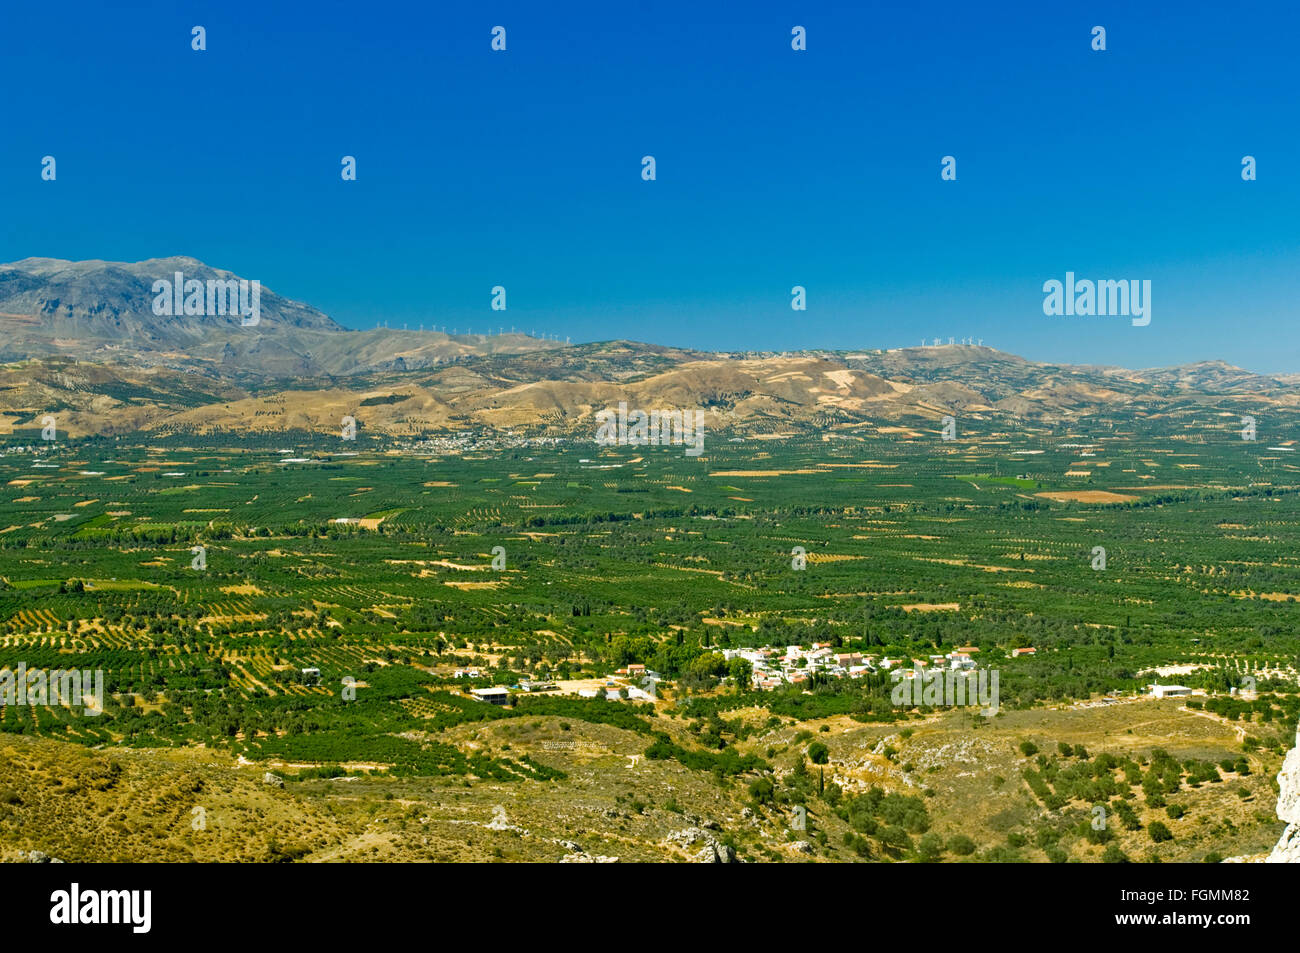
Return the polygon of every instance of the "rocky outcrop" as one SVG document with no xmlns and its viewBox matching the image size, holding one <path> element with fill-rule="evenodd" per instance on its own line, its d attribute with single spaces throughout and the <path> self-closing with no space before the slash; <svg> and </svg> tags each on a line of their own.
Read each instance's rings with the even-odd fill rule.
<svg viewBox="0 0 1300 953">
<path fill-rule="evenodd" d="M 693 859 L 699 863 L 733 863 L 737 858 L 733 848 L 723 843 L 702 827 L 693 827 L 670 834 L 665 840 L 665 844 L 693 853 Z M 695 844 L 704 844 L 698 850 L 694 850 Z"/>
<path fill-rule="evenodd" d="M 1279 793 L 1276 811 L 1279 818 L 1287 823 L 1287 827 L 1265 863 L 1300 863 L 1300 731 L 1297 732 L 1297 745 L 1288 754 L 1278 774 Z"/>
<path fill-rule="evenodd" d="M 618 863 L 620 859 L 616 856 L 596 855 L 589 855 L 583 852 L 563 856 L 558 863 Z"/>
</svg>

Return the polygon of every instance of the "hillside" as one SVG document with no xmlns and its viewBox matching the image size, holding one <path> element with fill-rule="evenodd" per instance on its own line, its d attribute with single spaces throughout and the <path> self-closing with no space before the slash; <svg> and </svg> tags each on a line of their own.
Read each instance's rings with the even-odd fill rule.
<svg viewBox="0 0 1300 953">
<path fill-rule="evenodd" d="M 947 414 L 1010 429 L 1018 419 L 1055 426 L 1115 412 L 1195 421 L 1300 408 L 1296 379 L 1261 376 L 1219 361 L 1143 370 L 1036 362 L 980 345 L 938 345 L 888 350 L 714 353 L 623 340 L 567 346 L 518 334 L 457 336 L 430 331 L 348 330 L 320 311 L 261 286 L 257 325 L 242 326 L 239 314 L 155 314 L 155 281 L 239 282 L 244 279 L 191 258 L 175 257 L 128 263 L 30 258 L 0 267 L 0 377 L 0 412 L 11 429 L 34 428 L 45 414 L 57 414 L 63 432 L 73 434 L 337 431 L 345 414 L 374 436 L 407 437 L 469 429 L 577 434 L 592 430 L 595 412 L 625 402 L 633 409 L 704 410 L 706 430 L 768 435 L 846 429 L 882 422 L 934 427 Z"/>
<path fill-rule="evenodd" d="M 630 409 L 703 410 L 706 432 L 761 435 L 847 431 L 867 425 L 937 428 L 942 415 L 961 417 L 965 428 L 1016 430 L 1023 422 L 1060 427 L 1118 414 L 1185 425 L 1239 426 L 1240 414 L 1257 416 L 1263 440 L 1270 415 L 1293 415 L 1300 406 L 1300 391 L 1290 384 L 1220 365 L 1141 371 L 1044 364 L 983 348 L 908 349 L 871 355 L 815 354 L 724 356 L 628 342 L 608 342 L 517 354 L 461 355 L 455 361 L 415 370 L 371 371 L 339 376 L 287 375 L 271 379 L 210 365 L 200 376 L 184 368 L 41 358 L 0 366 L 0 430 L 36 430 L 45 414 L 56 414 L 61 430 L 71 435 L 144 433 L 285 432 L 337 433 L 343 416 L 353 416 L 369 435 L 407 438 L 467 430 L 578 436 L 593 432 L 595 412 L 626 403 Z M 322 332 L 373 345 L 377 353 L 393 345 L 381 332 Z M 373 363 L 365 346 L 351 353 L 358 363 Z"/>
<path fill-rule="evenodd" d="M 224 376 L 295 377 L 305 375 L 347 375 L 372 371 L 430 367 L 469 356 L 548 349 L 558 345 L 523 335 L 449 335 L 434 331 L 348 330 L 314 307 L 286 298 L 261 284 L 257 325 L 244 327 L 238 314 L 154 314 L 154 281 L 172 281 L 179 271 L 186 281 L 239 281 L 242 277 L 188 257 L 171 257 L 131 263 L 30 258 L 0 266 L 0 360 L 60 356 L 139 367 L 162 366 Z"/>
</svg>

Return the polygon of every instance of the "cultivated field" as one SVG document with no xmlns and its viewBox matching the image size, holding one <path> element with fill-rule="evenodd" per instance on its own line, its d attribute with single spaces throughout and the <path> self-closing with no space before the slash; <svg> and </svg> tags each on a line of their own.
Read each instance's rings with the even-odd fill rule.
<svg viewBox="0 0 1300 953">
<path fill-rule="evenodd" d="M 1264 852 L 1277 837 L 1272 779 L 1300 715 L 1296 597 L 1300 595 L 1300 467 L 1263 444 L 1128 419 L 1096 422 L 1090 432 L 971 430 L 945 443 L 933 423 L 774 440 L 714 433 L 701 458 L 674 447 L 595 447 L 588 441 L 345 442 L 313 434 L 96 439 L 28 452 L 32 434 L 11 435 L 0 465 L 0 667 L 103 670 L 107 696 L 102 716 L 55 704 L 5 704 L 0 722 L 0 848 L 77 859 L 515 859 L 990 860 L 1211 859 Z M 895 705 L 885 671 L 756 691 L 719 654 L 731 648 L 814 644 L 907 662 L 974 646 L 979 667 L 1000 673 L 1000 713 Z M 1159 701 L 1138 697 L 1170 665 L 1197 696 Z M 643 664 L 661 676 L 651 701 L 636 698 L 628 664 Z M 473 700 L 467 690 L 495 684 L 512 689 L 506 707 Z M 525 680 L 561 682 L 557 691 L 524 692 Z"/>
</svg>

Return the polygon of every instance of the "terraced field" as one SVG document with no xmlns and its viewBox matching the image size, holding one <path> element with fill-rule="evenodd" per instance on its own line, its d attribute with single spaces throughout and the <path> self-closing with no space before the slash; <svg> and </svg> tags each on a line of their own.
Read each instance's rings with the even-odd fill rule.
<svg viewBox="0 0 1300 953">
<path fill-rule="evenodd" d="M 346 444 L 298 433 L 260 450 L 191 437 L 148 443 L 94 439 L 28 452 L 11 439 L 0 465 L 0 667 L 102 670 L 107 695 L 102 715 L 60 705 L 4 705 L 0 730 L 45 752 L 45 739 L 99 749 L 95 757 L 149 774 L 201 757 L 224 798 L 271 773 L 286 811 L 333 812 L 292 855 L 309 859 L 552 858 L 574 830 L 594 831 L 588 852 L 658 860 L 695 855 L 664 838 L 712 819 L 698 843 L 754 859 L 1098 859 L 1113 846 L 1135 860 L 1257 853 L 1276 837 L 1269 783 L 1300 715 L 1296 600 L 1300 595 L 1300 469 L 1289 450 L 1300 433 L 1250 444 L 1219 425 L 1164 434 L 1155 421 L 1096 420 L 1088 433 L 975 429 L 945 443 L 933 422 L 778 439 L 713 434 L 701 458 L 672 447 L 594 447 L 590 441 L 440 453 L 392 442 Z M 714 670 L 710 658 L 725 648 L 819 643 L 890 658 L 922 658 L 970 645 L 1000 674 L 1001 712 L 994 718 L 893 705 L 884 674 L 755 692 Z M 519 693 L 503 708 L 469 699 L 466 689 L 533 679 L 602 681 L 635 662 L 662 675 L 652 702 Z M 9 779 L 0 842 L 12 847 L 42 808 L 27 780 Z M 1138 700 L 1157 667 L 1203 693 L 1191 702 Z M 1086 831 L 1097 802 L 1137 825 L 1100 839 Z M 488 825 L 498 800 L 542 841 Z M 113 856 L 154 856 L 125 834 L 112 840 Z M 208 856 L 189 830 L 167 857 Z M 281 858 L 266 838 L 231 855 Z M 814 827 L 790 828 L 790 806 L 807 805 Z M 1158 815 L 1174 836 L 1158 842 L 1146 835 Z M 962 814 L 975 791 L 990 811 Z M 456 811 L 480 833 L 460 838 Z M 73 796 L 60 810 L 100 809 Z"/>
</svg>

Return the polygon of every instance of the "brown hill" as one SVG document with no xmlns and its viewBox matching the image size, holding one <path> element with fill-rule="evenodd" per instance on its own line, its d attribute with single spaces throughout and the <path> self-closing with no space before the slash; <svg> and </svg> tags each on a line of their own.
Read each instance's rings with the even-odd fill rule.
<svg viewBox="0 0 1300 953">
<path fill-rule="evenodd" d="M 30 258 L 0 266 L 0 360 L 61 356 L 140 367 L 161 366 L 220 375 L 227 378 L 341 375 L 417 369 L 490 354 L 551 350 L 561 345 L 520 334 L 484 335 L 450 335 L 434 331 L 348 330 L 313 307 L 282 296 L 260 284 L 258 322 L 245 327 L 237 313 L 155 314 L 156 281 L 174 281 L 178 271 L 186 281 L 239 282 L 241 277 L 188 257 L 171 257 L 131 263 Z"/>
</svg>

